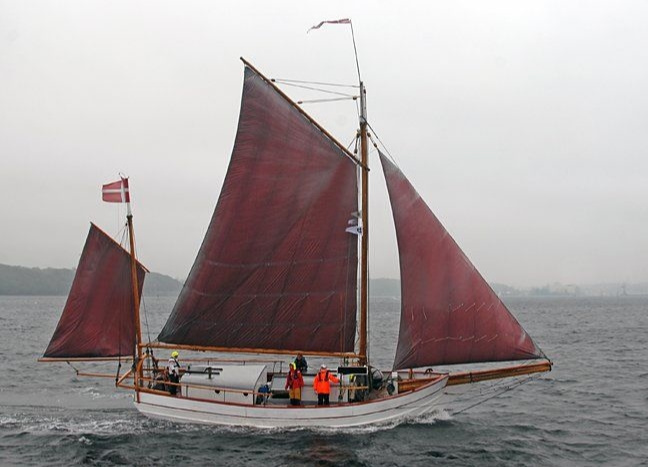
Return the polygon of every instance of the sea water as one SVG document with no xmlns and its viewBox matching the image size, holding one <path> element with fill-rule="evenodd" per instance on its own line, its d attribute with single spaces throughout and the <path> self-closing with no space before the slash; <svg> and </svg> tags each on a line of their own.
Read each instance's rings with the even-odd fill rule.
<svg viewBox="0 0 648 467">
<path fill-rule="evenodd" d="M 213 427 L 168 422 L 146 418 L 133 408 L 131 392 L 114 389 L 114 378 L 92 379 L 77 377 L 73 368 L 65 364 L 37 363 L 51 337 L 64 304 L 65 297 L 0 297 L 0 359 L 2 371 L 0 386 L 0 465 L 257 465 L 262 466 L 287 465 L 481 465 L 579 465 L 648 465 L 648 297 L 578 298 L 507 298 L 507 305 L 545 353 L 555 362 L 553 371 L 460 413 L 439 412 L 400 424 L 344 430 L 284 430 Z M 397 299 L 373 299 L 371 321 L 371 360 L 377 365 L 388 369 L 393 359 L 399 316 Z M 145 298 L 146 321 L 143 332 L 155 338 L 174 303 L 172 298 Z M 116 372 L 116 362 L 101 366 L 101 371 Z"/>
</svg>

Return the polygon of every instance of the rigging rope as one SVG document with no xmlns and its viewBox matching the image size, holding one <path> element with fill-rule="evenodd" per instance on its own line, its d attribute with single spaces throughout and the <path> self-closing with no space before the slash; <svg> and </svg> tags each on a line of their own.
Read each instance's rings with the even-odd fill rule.
<svg viewBox="0 0 648 467">
<path fill-rule="evenodd" d="M 126 239 L 127 231 L 127 224 L 122 224 L 122 225 L 121 229 L 117 232 L 116 238 L 120 238 L 120 242 L 119 243 L 122 248 L 126 249 L 125 245 L 127 245 Z"/>
<path fill-rule="evenodd" d="M 346 324 L 347 323 L 346 318 L 348 315 L 348 305 L 349 301 L 346 294 L 350 293 L 349 292 L 349 270 L 350 264 L 351 250 L 353 243 L 349 240 L 347 251 L 347 259 L 346 276 L 345 291 L 346 293 L 344 299 L 344 315 L 345 319 L 343 322 L 343 337 L 340 343 L 340 350 L 342 354 L 344 351 L 344 346 L 346 342 L 347 327 Z M 357 245 L 357 238 L 356 240 L 356 247 Z M 356 303 L 357 301 L 357 295 L 356 297 Z M 357 308 L 357 302 L 356 305 Z"/>
<path fill-rule="evenodd" d="M 115 377 L 115 383 L 117 386 L 119 379 L 120 371 L 122 366 L 121 361 L 121 355 L 119 355 L 118 358 L 118 364 Z"/>
<path fill-rule="evenodd" d="M 143 308 L 144 316 L 144 321 L 149 344 L 151 341 L 150 329 L 149 327 L 148 316 L 146 304 L 143 295 L 143 286 L 142 289 L 142 294 L 139 296 L 141 305 L 140 312 Z M 134 251 L 134 255 L 137 260 L 137 245 L 136 240 L 137 239 L 133 238 Z"/>
<path fill-rule="evenodd" d="M 483 403 L 501 395 L 533 380 L 538 378 L 541 375 L 539 374 L 530 375 L 524 379 L 521 380 L 506 386 L 501 391 L 497 392 L 491 396 L 481 400 L 460 410 L 451 412 L 453 415 L 462 413 L 471 409 Z"/>
<path fill-rule="evenodd" d="M 355 39 L 354 33 L 353 26 L 351 21 L 349 21 L 352 37 L 355 58 L 357 70 L 359 82 L 362 82 L 360 72 L 358 57 Z"/>
<path fill-rule="evenodd" d="M 148 320 L 147 308 L 146 307 L 145 301 L 143 297 L 141 297 L 141 301 L 144 312 L 145 324 L 148 340 L 149 344 L 151 342 L 151 338 Z"/>
<path fill-rule="evenodd" d="M 398 164 L 396 160 L 389 151 L 385 144 L 384 144 L 375 131 L 369 122 L 367 122 L 368 127 L 371 129 L 374 135 L 385 151 L 386 153 L 392 161 L 398 168 Z M 373 138 L 372 141 L 373 143 Z"/>
<path fill-rule="evenodd" d="M 271 79 L 272 82 L 276 82 L 286 84 L 292 83 L 307 84 L 319 85 L 326 86 L 338 87 L 359 88 L 359 85 L 352 85 L 344 84 L 330 83 L 311 81 L 300 80 L 284 79 Z"/>
<path fill-rule="evenodd" d="M 371 337 L 371 332 L 370 319 L 371 313 L 369 312 L 370 306 L 370 272 L 369 255 L 367 255 L 367 281 L 366 288 L 367 302 L 366 325 L 366 363 L 368 367 L 370 361 Z M 362 233 L 365 234 L 365 230 L 368 227 L 363 225 L 362 229 L 363 229 Z"/>
<path fill-rule="evenodd" d="M 350 151 L 351 146 L 355 143 L 357 148 L 357 142 L 358 138 L 357 133 L 346 147 L 346 149 Z"/>
<path fill-rule="evenodd" d="M 297 101 L 297 104 L 302 105 L 300 104 L 311 103 L 315 103 L 330 102 L 348 100 L 357 100 L 357 96 L 352 96 L 350 97 L 335 98 L 325 99 L 321 99 L 301 100 Z"/>
<path fill-rule="evenodd" d="M 283 82 L 281 83 L 287 86 L 291 86 L 304 89 L 316 91 L 324 93 L 348 97 L 352 97 L 353 95 L 351 94 L 334 91 L 324 89 L 301 85 Z"/>
<path fill-rule="evenodd" d="M 70 367 L 74 369 L 77 375 L 79 374 L 79 370 L 75 367 L 68 361 L 65 362 L 70 366 Z"/>
</svg>

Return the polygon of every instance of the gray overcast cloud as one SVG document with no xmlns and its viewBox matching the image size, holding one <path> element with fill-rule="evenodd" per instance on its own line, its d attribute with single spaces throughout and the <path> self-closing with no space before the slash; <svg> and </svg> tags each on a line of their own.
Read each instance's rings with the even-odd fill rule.
<svg viewBox="0 0 648 467">
<path fill-rule="evenodd" d="M 406 175 L 488 281 L 537 286 L 549 282 L 648 281 L 648 132 L 643 128 L 648 120 L 648 3 L 641 1 L 513 1 L 329 2 L 85 1 L 0 1 L 0 159 L 2 166 L 0 263 L 45 267 L 75 267 L 91 220 L 117 237 L 125 210 L 101 202 L 100 185 L 117 179 L 120 171 L 131 177 L 139 258 L 152 270 L 183 278 L 188 274 L 215 206 L 234 141 L 240 101 L 243 68 L 238 56 L 244 56 L 269 77 L 355 84 L 357 79 L 349 26 L 327 26 L 306 35 L 306 29 L 322 20 L 350 17 L 354 23 L 362 75 L 368 90 L 369 120 Z M 371 185 L 372 277 L 398 277 L 396 244 L 382 175 L 374 153 Z M 345 144 L 352 140 L 357 123 L 354 103 L 313 104 L 304 107 Z M 304 90 L 283 87 L 294 99 L 309 97 Z"/>
</svg>

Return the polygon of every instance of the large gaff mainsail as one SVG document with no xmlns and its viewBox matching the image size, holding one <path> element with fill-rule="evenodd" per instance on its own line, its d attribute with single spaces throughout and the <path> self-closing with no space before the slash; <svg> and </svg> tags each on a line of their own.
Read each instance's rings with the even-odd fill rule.
<svg viewBox="0 0 648 467">
<path fill-rule="evenodd" d="M 380 153 L 391 203 L 396 230 L 400 260 L 401 282 L 401 321 L 394 368 L 412 368 L 436 365 L 545 358 L 544 355 L 468 259 L 400 170 Z"/>
<path fill-rule="evenodd" d="M 258 73 L 246 65 L 241 109 L 236 139 L 229 167 L 216 208 L 198 255 L 173 311 L 158 338 L 161 342 L 198 347 L 272 351 L 353 352 L 355 336 L 357 256 L 357 237 L 346 232 L 348 220 L 358 208 L 356 165 L 349 155 L 317 127 Z"/>
<path fill-rule="evenodd" d="M 44 354 L 44 359 L 87 359 L 126 356 L 133 356 L 135 351 L 136 331 L 131 271 L 131 255 L 93 223 L 91 225 L 64 310 L 51 340 Z M 138 287 L 140 297 L 146 270 L 137 262 Z"/>
</svg>

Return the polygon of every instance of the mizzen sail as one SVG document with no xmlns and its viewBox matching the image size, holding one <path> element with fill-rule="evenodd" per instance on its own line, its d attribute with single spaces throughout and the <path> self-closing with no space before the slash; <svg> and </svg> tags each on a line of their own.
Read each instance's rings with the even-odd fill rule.
<svg viewBox="0 0 648 467">
<path fill-rule="evenodd" d="M 345 231 L 351 212 L 358 211 L 356 165 L 342 149 L 309 120 L 260 75 L 246 66 L 238 130 L 229 167 L 215 211 L 194 265 L 171 315 L 157 339 L 164 343 L 235 349 L 296 350 L 326 352 L 352 352 L 354 347 L 356 305 L 357 237 Z"/>
<path fill-rule="evenodd" d="M 131 261 L 129 253 L 92 223 L 90 228 L 66 304 L 53 336 L 44 354 L 45 358 L 60 359 L 83 358 L 99 358 L 125 356 L 132 356 L 135 351 L 135 326 L 134 303 L 131 275 Z M 146 272 L 145 268 L 138 262 L 137 269 L 140 296 Z"/>
<path fill-rule="evenodd" d="M 401 284 L 401 320 L 394 368 L 413 368 L 433 365 L 516 360 L 545 357 L 540 350 L 468 259 L 400 170 L 380 153 L 394 218 L 400 258 Z"/>
</svg>

